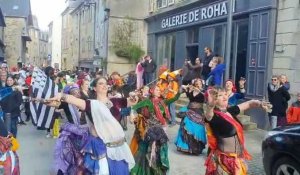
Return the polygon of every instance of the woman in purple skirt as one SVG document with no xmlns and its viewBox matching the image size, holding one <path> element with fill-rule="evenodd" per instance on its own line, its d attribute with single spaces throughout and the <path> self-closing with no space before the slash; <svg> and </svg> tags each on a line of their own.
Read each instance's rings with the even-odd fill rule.
<svg viewBox="0 0 300 175">
<path fill-rule="evenodd" d="M 112 114 L 109 109 L 112 105 L 112 103 L 107 96 L 108 87 L 106 78 L 97 78 L 92 84 L 94 90 L 97 96 L 96 100 L 83 100 L 67 94 L 60 93 L 55 97 L 47 100 L 48 105 L 52 106 L 56 106 L 57 101 L 60 101 L 75 105 L 82 111 L 86 112 L 87 119 L 88 133 L 87 135 L 81 134 L 86 132 L 82 131 L 79 135 L 84 138 L 84 143 L 78 143 L 82 147 L 79 156 L 83 155 L 82 159 L 78 158 L 76 162 L 79 165 L 74 167 L 78 168 L 82 165 L 84 170 L 78 172 L 78 174 L 105 175 L 129 175 L 130 169 L 136 164 L 128 145 L 125 140 L 125 134 L 120 124 Z M 133 100 L 128 98 L 127 105 L 130 106 L 136 103 L 135 101 L 130 101 Z"/>
</svg>

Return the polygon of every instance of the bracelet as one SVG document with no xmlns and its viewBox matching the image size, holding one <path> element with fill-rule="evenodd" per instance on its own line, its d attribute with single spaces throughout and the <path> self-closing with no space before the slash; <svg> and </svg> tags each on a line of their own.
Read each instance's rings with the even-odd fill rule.
<svg viewBox="0 0 300 175">
<path fill-rule="evenodd" d="M 60 100 L 61 102 L 65 102 L 67 98 L 67 94 L 65 94 L 63 93 Z"/>
</svg>

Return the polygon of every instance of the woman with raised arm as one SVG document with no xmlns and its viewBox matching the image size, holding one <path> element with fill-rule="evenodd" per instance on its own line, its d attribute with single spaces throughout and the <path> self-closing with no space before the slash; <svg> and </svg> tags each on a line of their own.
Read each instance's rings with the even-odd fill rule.
<svg viewBox="0 0 300 175">
<path fill-rule="evenodd" d="M 207 168 L 206 169 L 206 175 L 218 175 L 222 174 L 239 175 L 247 175 L 247 167 L 245 161 L 251 159 L 250 155 L 247 151 L 244 144 L 245 144 L 243 129 L 242 125 L 236 117 L 239 113 L 248 109 L 257 107 L 261 107 L 265 109 L 270 108 L 269 104 L 264 104 L 258 100 L 251 100 L 238 105 L 232 106 L 228 108 L 228 96 L 225 90 L 221 88 L 213 88 L 208 91 L 207 109 L 205 113 L 206 120 L 207 124 L 207 134 L 209 147 L 211 150 L 205 164 Z"/>
<path fill-rule="evenodd" d="M 245 90 L 245 84 L 246 80 L 245 79 L 241 77 L 240 81 L 239 79 L 239 83 L 238 90 L 236 87 L 233 81 L 234 80 L 228 79 L 225 83 L 225 89 L 228 96 L 228 105 L 231 106 L 237 105 L 239 100 L 244 98 Z"/>
<path fill-rule="evenodd" d="M 139 114 L 137 118 L 135 118 L 136 130 L 131 143 L 131 149 L 134 155 L 136 162 L 136 166 L 131 170 L 131 175 L 165 175 L 169 169 L 168 148 L 168 137 L 165 131 L 167 128 L 167 121 L 170 120 L 170 114 L 168 110 L 168 104 L 172 103 L 178 99 L 181 93 L 178 93 L 173 99 L 166 99 L 162 98 L 161 94 L 160 87 L 154 86 L 150 91 L 151 96 L 133 106 L 131 110 L 138 110 Z M 132 143 L 136 141 L 138 145 Z"/>
<path fill-rule="evenodd" d="M 184 91 L 185 89 L 186 95 L 190 101 L 187 107 L 181 108 L 179 113 L 182 119 L 175 143 L 177 150 L 182 152 L 194 154 L 198 155 L 202 153 L 202 151 L 205 147 L 206 143 L 206 135 L 204 117 L 203 105 L 204 101 L 204 93 L 202 92 L 203 88 L 202 80 L 198 78 L 193 80 L 191 86 L 183 86 Z"/>
<path fill-rule="evenodd" d="M 84 157 L 84 166 L 87 172 L 84 173 L 107 175 L 128 175 L 131 169 L 135 164 L 135 162 L 128 145 L 125 140 L 125 134 L 121 126 L 112 114 L 109 109 L 111 107 L 112 103 L 107 96 L 108 87 L 106 78 L 97 78 L 92 85 L 97 97 L 95 100 L 83 100 L 67 94 L 60 93 L 55 97 L 47 100 L 48 105 L 55 105 L 55 102 L 60 101 L 75 105 L 80 109 L 86 112 L 87 116 L 87 121 L 89 128 L 89 134 L 86 142 L 81 150 Z M 128 99 L 127 105 L 135 104 Z"/>
</svg>

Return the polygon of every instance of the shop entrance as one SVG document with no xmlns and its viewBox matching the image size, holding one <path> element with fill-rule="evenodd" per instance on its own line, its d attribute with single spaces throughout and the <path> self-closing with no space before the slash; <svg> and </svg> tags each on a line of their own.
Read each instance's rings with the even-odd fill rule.
<svg viewBox="0 0 300 175">
<path fill-rule="evenodd" d="M 195 60 L 198 56 L 198 45 L 194 46 L 187 46 L 187 58 L 191 60 L 192 64 L 196 63 L 195 62 Z"/>
<path fill-rule="evenodd" d="M 232 68 L 232 78 L 234 78 L 236 84 L 237 84 L 241 77 L 246 77 L 247 63 L 247 56 L 248 36 L 248 20 L 244 21 L 237 21 L 234 26 L 233 39 L 233 51 L 232 55 L 233 57 L 231 65 L 233 65 Z"/>
</svg>

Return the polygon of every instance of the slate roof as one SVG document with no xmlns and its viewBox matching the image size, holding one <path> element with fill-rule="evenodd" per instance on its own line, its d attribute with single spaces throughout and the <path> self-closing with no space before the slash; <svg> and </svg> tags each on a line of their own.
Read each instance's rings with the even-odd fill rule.
<svg viewBox="0 0 300 175">
<path fill-rule="evenodd" d="M 2 10 L 4 16 L 8 16 L 23 17 L 28 17 L 31 15 L 31 11 L 30 0 L 0 0 L 0 6 Z"/>
</svg>

